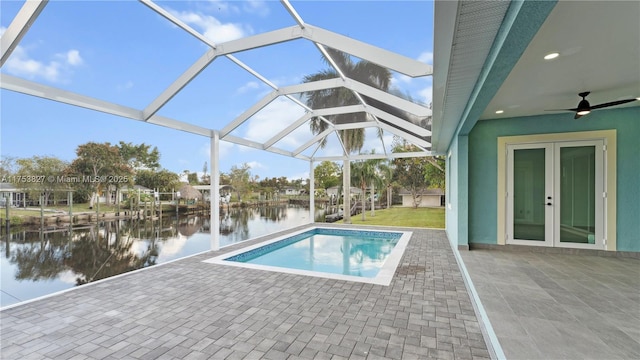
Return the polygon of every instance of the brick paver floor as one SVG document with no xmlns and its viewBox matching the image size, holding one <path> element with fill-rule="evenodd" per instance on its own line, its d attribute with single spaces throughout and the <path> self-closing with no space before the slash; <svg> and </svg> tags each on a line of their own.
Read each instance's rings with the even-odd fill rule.
<svg viewBox="0 0 640 360">
<path fill-rule="evenodd" d="M 489 355 L 474 311 L 454 256 L 444 232 L 439 230 L 410 229 L 413 235 L 390 286 L 383 286 L 210 264 L 201 261 L 264 239 L 260 239 L 124 275 L 33 302 L 1 311 L 1 359 L 12 359 L 309 359 L 488 359 Z"/>
</svg>

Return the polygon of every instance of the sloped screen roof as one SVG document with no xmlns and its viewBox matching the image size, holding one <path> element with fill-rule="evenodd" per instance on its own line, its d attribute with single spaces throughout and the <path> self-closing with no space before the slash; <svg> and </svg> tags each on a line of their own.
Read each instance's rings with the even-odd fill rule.
<svg viewBox="0 0 640 360">
<path fill-rule="evenodd" d="M 432 68 L 417 49 L 427 50 L 431 32 L 424 24 L 408 23 L 398 16 L 409 3 L 395 2 L 356 2 L 349 5 L 363 8 L 381 18 L 368 18 L 346 10 L 341 2 L 250 2 L 157 2 L 143 1 L 86 2 L 46 1 L 2 2 L 2 89 L 47 99 L 208 137 L 217 132 L 221 140 L 300 159 L 318 161 L 354 158 L 428 155 L 431 146 L 430 111 L 425 95 L 402 85 L 416 79 L 430 78 Z M 339 135 L 340 130 L 363 128 L 367 138 L 379 142 L 374 148 L 383 149 L 375 155 L 349 155 Z M 421 148 L 421 153 L 390 154 L 391 140 L 395 135 Z M 315 95 L 320 96 L 340 93 L 340 101 L 313 104 L 309 99 Z M 74 48 L 80 37 L 92 39 L 91 49 L 80 51 Z M 390 81 L 385 85 L 378 84 L 373 73 L 384 68 Z M 56 53 L 47 61 L 32 60 L 48 51 Z M 85 76 L 77 76 L 90 61 L 93 71 Z M 317 132 L 309 131 L 314 123 L 323 125 Z M 310 76 L 324 71 L 320 78 Z"/>
</svg>

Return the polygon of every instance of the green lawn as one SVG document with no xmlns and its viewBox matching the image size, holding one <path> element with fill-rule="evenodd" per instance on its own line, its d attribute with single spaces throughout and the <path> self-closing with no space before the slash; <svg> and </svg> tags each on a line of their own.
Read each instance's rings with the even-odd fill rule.
<svg viewBox="0 0 640 360">
<path fill-rule="evenodd" d="M 362 221 L 362 213 L 351 217 L 352 224 L 379 225 L 389 226 L 408 227 L 441 228 L 445 228 L 445 212 L 444 208 L 419 208 L 393 207 L 390 209 L 375 210 L 375 216 L 371 217 L 371 211 L 367 210 L 365 214 L 365 221 Z M 337 223 L 343 223 L 342 220 Z"/>
</svg>

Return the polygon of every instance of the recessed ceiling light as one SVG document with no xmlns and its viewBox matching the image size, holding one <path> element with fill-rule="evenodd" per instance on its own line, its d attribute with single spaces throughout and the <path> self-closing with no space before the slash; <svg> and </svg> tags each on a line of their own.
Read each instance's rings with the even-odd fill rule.
<svg viewBox="0 0 640 360">
<path fill-rule="evenodd" d="M 559 55 L 559 53 L 555 52 L 551 53 L 550 53 L 544 56 L 545 61 L 546 60 L 549 60 L 557 58 Z"/>
<path fill-rule="evenodd" d="M 504 110 L 498 110 L 494 113 L 499 114 L 505 113 L 504 112 Z"/>
</svg>

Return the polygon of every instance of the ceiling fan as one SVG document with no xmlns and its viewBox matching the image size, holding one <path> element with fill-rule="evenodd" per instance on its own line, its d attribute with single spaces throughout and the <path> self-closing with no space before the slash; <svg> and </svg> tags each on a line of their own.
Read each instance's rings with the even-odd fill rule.
<svg viewBox="0 0 640 360">
<path fill-rule="evenodd" d="M 547 110 L 548 111 L 570 111 L 575 112 L 574 120 L 588 114 L 593 110 L 604 108 L 612 106 L 616 106 L 638 100 L 638 98 L 626 99 L 614 101 L 596 105 L 591 106 L 589 102 L 585 98 L 591 93 L 588 91 L 586 92 L 582 92 L 578 94 L 582 99 L 576 108 L 567 109 Z"/>
</svg>

